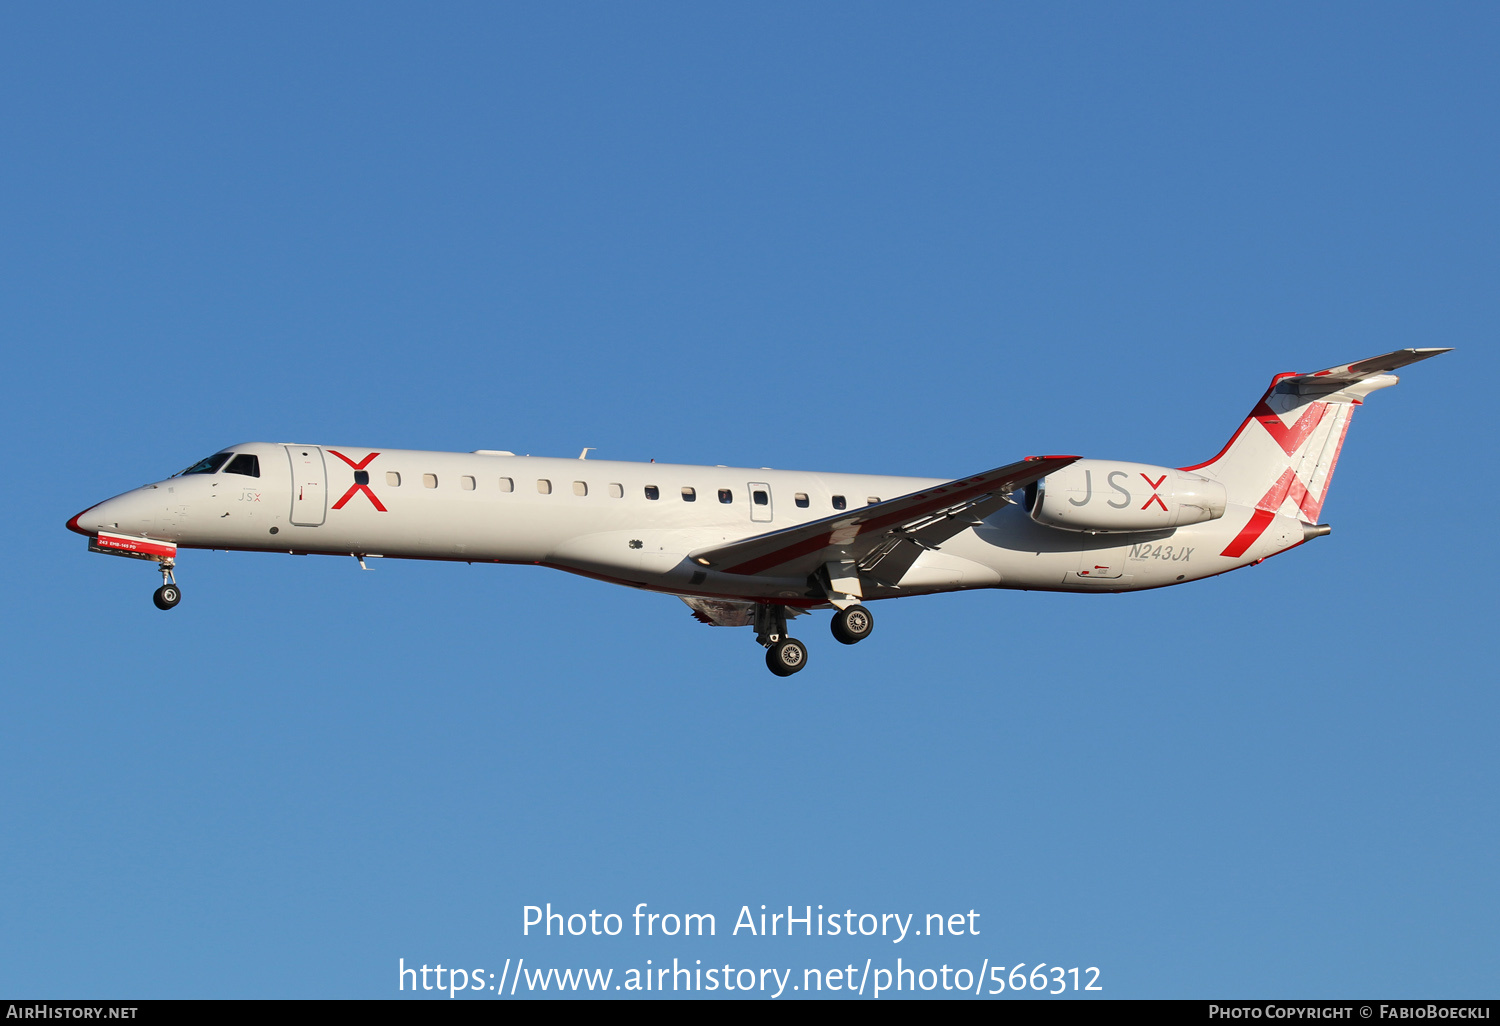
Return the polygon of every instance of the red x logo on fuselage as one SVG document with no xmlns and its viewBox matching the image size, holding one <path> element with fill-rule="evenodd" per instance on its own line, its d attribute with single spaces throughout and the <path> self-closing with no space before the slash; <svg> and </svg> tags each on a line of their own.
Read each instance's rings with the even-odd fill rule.
<svg viewBox="0 0 1500 1026">
<path fill-rule="evenodd" d="M 356 483 L 352 485 L 339 501 L 333 505 L 332 509 L 337 510 L 342 508 L 356 493 L 363 492 L 369 499 L 377 511 L 383 512 L 387 511 L 376 495 L 368 486 L 368 477 L 366 473 L 363 483 L 356 478 Z M 328 449 L 327 451 L 336 456 L 351 467 L 358 474 L 363 471 L 380 453 L 371 451 L 364 459 L 357 463 L 336 450 Z"/>
</svg>

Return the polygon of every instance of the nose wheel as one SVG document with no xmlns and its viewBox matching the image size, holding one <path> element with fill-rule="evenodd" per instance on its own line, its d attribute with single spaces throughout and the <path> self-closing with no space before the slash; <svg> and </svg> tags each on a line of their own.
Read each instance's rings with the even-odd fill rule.
<svg viewBox="0 0 1500 1026">
<path fill-rule="evenodd" d="M 180 602 L 181 594 L 173 573 L 174 564 L 171 560 L 161 562 L 160 569 L 164 583 L 153 594 L 153 602 L 159 610 L 168 610 L 173 608 Z"/>
</svg>

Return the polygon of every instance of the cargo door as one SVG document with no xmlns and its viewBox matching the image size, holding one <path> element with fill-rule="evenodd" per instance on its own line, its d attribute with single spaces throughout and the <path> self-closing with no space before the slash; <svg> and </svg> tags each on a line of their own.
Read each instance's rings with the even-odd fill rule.
<svg viewBox="0 0 1500 1026">
<path fill-rule="evenodd" d="M 290 523 L 297 526 L 322 526 L 326 517 L 326 471 L 322 449 L 316 446 L 285 446 L 291 466 L 292 495 Z"/>
<path fill-rule="evenodd" d="M 1104 587 L 1117 587 L 1131 580 L 1134 575 L 1126 573 L 1126 550 L 1116 542 L 1105 546 L 1091 548 L 1087 540 L 1080 552 L 1078 570 L 1071 577 L 1071 583 L 1083 583 L 1096 582 Z"/>
</svg>

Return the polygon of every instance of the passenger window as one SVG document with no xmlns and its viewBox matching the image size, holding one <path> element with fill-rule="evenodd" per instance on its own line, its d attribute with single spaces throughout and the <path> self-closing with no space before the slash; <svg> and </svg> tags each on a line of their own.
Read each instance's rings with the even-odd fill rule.
<svg viewBox="0 0 1500 1026">
<path fill-rule="evenodd" d="M 608 493 L 611 498 L 623 498 L 624 492 L 622 484 L 618 483 L 610 483 L 608 487 Z"/>
<path fill-rule="evenodd" d="M 835 510 L 842 510 L 846 509 L 846 498 L 842 495 L 834 495 L 832 498 L 832 505 Z"/>
<path fill-rule="evenodd" d="M 795 505 L 800 508 L 806 508 L 810 505 L 808 495 L 805 493 L 795 493 L 794 498 Z"/>
<path fill-rule="evenodd" d="M 389 470 L 386 474 L 386 484 L 393 487 L 399 487 L 401 482 L 400 473 Z"/>
<path fill-rule="evenodd" d="M 728 504 L 733 502 L 732 491 L 729 489 L 718 489 L 718 499 L 721 503 Z"/>
<path fill-rule="evenodd" d="M 644 492 L 645 496 L 648 500 L 655 500 L 659 499 L 659 488 L 653 484 L 649 486 L 645 486 Z"/>
<path fill-rule="evenodd" d="M 755 490 L 752 494 L 752 499 L 755 505 L 769 505 L 769 497 L 767 492 L 762 490 Z"/>
<path fill-rule="evenodd" d="M 588 493 L 588 488 L 586 483 L 582 481 L 575 481 L 573 484 L 573 491 L 576 496 L 586 496 Z"/>
<path fill-rule="evenodd" d="M 867 504 L 872 505 L 877 504 L 881 501 L 879 497 L 875 496 L 867 496 Z"/>
<path fill-rule="evenodd" d="M 696 500 L 696 493 L 693 487 L 683 486 L 681 492 L 683 501 L 688 502 L 692 502 Z"/>
<path fill-rule="evenodd" d="M 368 471 L 362 470 L 356 470 L 354 473 L 354 484 L 361 486 L 367 486 L 369 483 L 369 475 Z"/>
<path fill-rule="evenodd" d="M 466 490 L 475 490 L 476 486 L 475 478 L 471 476 L 462 476 L 460 480 L 461 484 L 461 489 Z"/>
<path fill-rule="evenodd" d="M 232 458 L 224 469 L 225 473 L 238 474 L 258 478 L 260 475 L 257 455 L 252 454 L 238 454 Z"/>
<path fill-rule="evenodd" d="M 199 461 L 181 472 L 179 476 L 194 474 L 214 474 L 230 457 L 232 453 L 219 453 Z"/>
<path fill-rule="evenodd" d="M 423 474 L 423 484 L 425 488 L 436 488 L 438 483 L 436 475 L 432 474 Z"/>
<path fill-rule="evenodd" d="M 537 489 L 540 494 L 550 494 L 552 489 L 550 480 L 546 479 L 538 479 L 537 484 Z"/>
<path fill-rule="evenodd" d="M 512 492 L 514 487 L 513 479 L 507 477 L 499 478 L 499 488 L 501 492 Z"/>
</svg>

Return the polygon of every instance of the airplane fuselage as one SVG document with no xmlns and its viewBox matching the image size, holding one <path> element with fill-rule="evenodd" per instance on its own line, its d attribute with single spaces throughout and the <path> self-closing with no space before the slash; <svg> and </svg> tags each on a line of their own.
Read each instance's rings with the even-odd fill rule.
<svg viewBox="0 0 1500 1026">
<path fill-rule="evenodd" d="M 353 447 L 248 443 L 223 452 L 254 455 L 259 477 L 219 470 L 179 475 L 120 495 L 78 515 L 70 525 L 82 533 L 116 532 L 193 548 L 542 565 L 618 583 L 678 594 L 809 607 L 827 603 L 805 578 L 729 573 L 696 565 L 687 556 L 694 550 L 777 531 L 890 498 L 944 485 L 946 479 L 832 473 Z M 979 588 L 1120 592 L 1183 583 L 1258 561 L 1305 540 L 1302 522 L 1283 515 L 1244 552 L 1231 557 L 1220 554 L 1250 511 L 1201 524 L 1128 534 L 1089 534 L 1043 526 L 1013 502 L 918 556 L 895 580 L 867 579 L 865 599 Z M 1133 506 L 1152 492 L 1137 480 L 1121 489 Z"/>
<path fill-rule="evenodd" d="M 1255 563 L 1331 531 L 1318 522 L 1353 412 L 1372 393 L 1399 381 L 1391 371 L 1449 351 L 1427 348 L 1401 350 L 1307 374 L 1279 373 L 1219 453 L 1204 463 L 1182 468 L 1060 455 L 1034 456 L 961 478 L 925 478 L 588 460 L 531 457 L 490 450 L 462 453 L 254 442 L 223 450 L 169 478 L 99 503 L 68 520 L 67 528 L 89 537 L 92 551 L 156 561 L 163 580 L 152 601 L 165 611 L 181 601 L 174 571 L 178 547 L 374 557 L 538 565 L 680 597 L 699 620 L 715 626 L 751 626 L 772 673 L 786 677 L 806 667 L 807 649 L 788 633 L 787 621 L 813 608 L 834 609 L 829 625 L 836 641 L 849 646 L 872 636 L 873 616 L 864 601 L 981 588 L 1118 593 L 1190 582 Z"/>
</svg>

